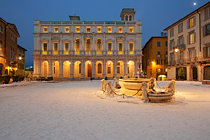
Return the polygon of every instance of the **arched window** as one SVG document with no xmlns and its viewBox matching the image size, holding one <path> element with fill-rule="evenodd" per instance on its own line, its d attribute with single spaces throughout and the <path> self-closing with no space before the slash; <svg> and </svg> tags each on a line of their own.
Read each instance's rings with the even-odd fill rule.
<svg viewBox="0 0 210 140">
<path fill-rule="evenodd" d="M 98 74 L 101 74 L 102 72 L 102 66 L 100 62 L 98 65 Z"/>
<path fill-rule="evenodd" d="M 3 44 L 1 40 L 0 43 L 0 56 L 3 56 Z"/>
<path fill-rule="evenodd" d="M 101 43 L 101 39 L 97 39 L 97 51 L 100 52 L 102 48 L 101 45 L 102 47 Z"/>
<path fill-rule="evenodd" d="M 75 51 L 79 51 L 80 49 L 80 40 L 78 39 L 76 39 L 76 46 Z"/>
<path fill-rule="evenodd" d="M 86 52 L 90 52 L 90 39 L 87 39 L 86 42 Z"/>
<path fill-rule="evenodd" d="M 132 16 L 130 14 L 129 19 L 129 21 L 132 21 Z"/>
<path fill-rule="evenodd" d="M 125 16 L 125 21 L 128 21 L 128 15 Z"/>
</svg>

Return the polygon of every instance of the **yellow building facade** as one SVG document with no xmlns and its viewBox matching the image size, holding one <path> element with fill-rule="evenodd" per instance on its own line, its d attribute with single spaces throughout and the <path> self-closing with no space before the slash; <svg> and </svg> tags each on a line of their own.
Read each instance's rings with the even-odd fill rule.
<svg viewBox="0 0 210 140">
<path fill-rule="evenodd" d="M 154 77 L 158 80 L 159 80 L 163 81 L 167 79 L 167 66 L 168 60 L 167 62 L 168 52 L 167 50 L 168 48 L 167 38 L 163 32 L 161 35 L 162 36 L 155 37 L 151 37 L 147 43 L 145 45 L 143 49 L 143 74 L 147 77 Z"/>
</svg>

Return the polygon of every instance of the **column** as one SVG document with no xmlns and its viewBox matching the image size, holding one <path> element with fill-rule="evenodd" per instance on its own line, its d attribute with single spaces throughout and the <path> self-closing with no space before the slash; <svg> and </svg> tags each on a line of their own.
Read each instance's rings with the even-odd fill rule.
<svg viewBox="0 0 210 140">
<path fill-rule="evenodd" d="M 96 67 L 95 60 L 92 60 L 92 77 L 96 78 L 95 77 L 95 71 Z"/>
<path fill-rule="evenodd" d="M 127 66 L 128 68 L 127 64 L 127 60 L 125 60 L 124 63 L 124 76 L 127 76 L 128 75 L 128 71 Z"/>
<path fill-rule="evenodd" d="M 82 59 L 81 64 L 81 78 L 84 78 L 85 76 L 85 64 L 84 59 Z"/>
<path fill-rule="evenodd" d="M 73 78 L 74 76 L 74 60 L 71 60 L 70 73 L 70 78 Z"/>
<path fill-rule="evenodd" d="M 39 58 L 38 63 L 38 72 L 37 76 L 41 76 L 41 60 Z"/>
<path fill-rule="evenodd" d="M 72 33 L 71 38 L 71 40 L 70 51 L 74 50 L 74 37 Z"/>
<path fill-rule="evenodd" d="M 116 79 L 117 75 L 117 62 L 115 58 L 114 62 L 113 73 L 114 71 L 113 75 Z"/>
<path fill-rule="evenodd" d="M 84 35 L 82 33 L 82 40 L 81 38 L 82 42 L 82 51 L 86 50 L 84 48 Z"/>
<path fill-rule="evenodd" d="M 49 72 L 48 76 L 53 76 L 52 73 L 52 66 L 53 68 L 52 64 L 53 66 L 52 61 L 50 58 L 49 63 Z"/>
<path fill-rule="evenodd" d="M 96 51 L 95 50 L 95 35 L 93 33 L 93 36 L 92 45 L 93 43 L 92 50 Z"/>
<path fill-rule="evenodd" d="M 201 71 L 202 67 L 201 66 L 197 66 L 197 77 L 198 81 L 200 81 L 201 83 L 202 79 L 202 69 Z"/>
<path fill-rule="evenodd" d="M 187 79 L 185 80 L 190 81 L 191 79 L 191 66 L 187 66 L 186 69 L 186 73 Z"/>
<path fill-rule="evenodd" d="M 107 77 L 106 76 L 106 60 L 104 58 L 103 65 L 103 78 Z"/>
<path fill-rule="evenodd" d="M 60 60 L 59 63 L 59 78 L 62 78 L 63 76 L 63 60 Z"/>
<path fill-rule="evenodd" d="M 134 79 L 136 75 L 137 77 L 136 73 L 137 75 L 138 65 L 138 60 L 135 60 L 134 63 L 135 63 L 134 68 L 134 73 L 135 71 L 134 75 Z"/>
</svg>

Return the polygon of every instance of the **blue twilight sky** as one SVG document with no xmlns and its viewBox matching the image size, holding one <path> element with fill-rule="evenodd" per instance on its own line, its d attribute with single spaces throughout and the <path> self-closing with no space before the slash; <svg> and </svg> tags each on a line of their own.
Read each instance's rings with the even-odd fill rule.
<svg viewBox="0 0 210 140">
<path fill-rule="evenodd" d="M 0 17 L 6 21 L 12 23 L 16 25 L 20 35 L 18 39 L 18 44 L 28 50 L 26 53 L 26 66 L 29 66 L 33 64 L 33 44 L 34 40 L 33 35 L 34 25 L 33 27 L 34 20 L 46 20 L 69 21 L 69 15 L 76 15 L 80 16 L 81 20 L 110 21 L 120 21 L 120 15 L 122 8 L 134 8 L 136 12 L 135 16 L 135 20 L 142 20 L 142 30 L 143 34 L 142 39 L 142 47 L 149 40 L 151 36 L 159 36 L 162 31 L 167 27 L 180 19 L 208 2 L 210 0 L 102 0 L 39 0 L 0 0 Z M 193 4 L 196 3 L 196 5 Z"/>
</svg>

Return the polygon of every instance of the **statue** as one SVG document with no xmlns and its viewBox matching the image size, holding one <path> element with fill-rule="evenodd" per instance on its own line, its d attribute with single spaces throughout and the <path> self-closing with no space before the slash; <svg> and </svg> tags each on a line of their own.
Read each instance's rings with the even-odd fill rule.
<svg viewBox="0 0 210 140">
<path fill-rule="evenodd" d="M 102 79 L 101 82 L 101 89 L 104 93 L 106 89 L 106 83 L 105 79 Z"/>
<path fill-rule="evenodd" d="M 113 98 L 114 96 L 114 88 L 112 88 L 111 81 L 108 81 L 106 84 L 106 96 L 110 96 L 110 94 Z"/>
<path fill-rule="evenodd" d="M 147 86 L 146 82 L 143 82 L 142 85 L 142 94 L 143 98 L 145 101 L 149 101 L 147 93 Z"/>
<path fill-rule="evenodd" d="M 171 80 L 171 81 L 165 89 L 166 92 L 171 93 L 172 93 L 173 96 L 175 92 L 175 80 Z"/>
<path fill-rule="evenodd" d="M 117 88 L 117 78 L 114 78 L 114 88 Z"/>
<path fill-rule="evenodd" d="M 153 93 L 156 92 L 155 89 L 156 85 L 155 87 L 156 83 L 156 82 L 155 78 L 151 77 L 153 78 L 150 78 L 149 85 L 149 91 Z"/>
</svg>

